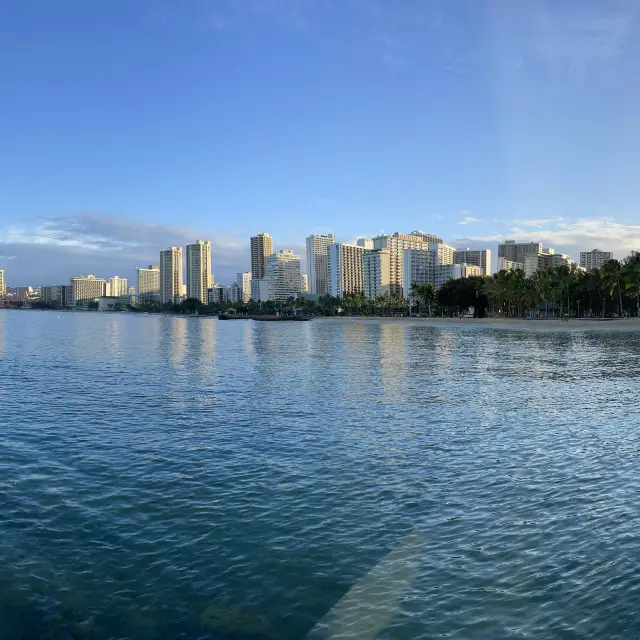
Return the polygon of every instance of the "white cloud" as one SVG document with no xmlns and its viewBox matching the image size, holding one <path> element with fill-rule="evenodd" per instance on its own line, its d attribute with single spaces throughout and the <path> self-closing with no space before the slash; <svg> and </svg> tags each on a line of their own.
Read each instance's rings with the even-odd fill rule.
<svg viewBox="0 0 640 640">
<path fill-rule="evenodd" d="M 481 222 L 481 220 L 477 218 L 471 216 L 467 216 L 457 223 L 460 225 L 464 225 L 474 223 Z"/>
<path fill-rule="evenodd" d="M 464 239 L 472 244 L 495 243 L 510 239 L 539 242 L 545 245 L 570 254 L 575 258 L 579 252 L 597 248 L 613 252 L 616 257 L 622 258 L 629 254 L 631 250 L 640 250 L 640 225 L 623 223 L 607 216 L 598 218 L 581 218 L 571 221 L 555 222 L 551 219 L 545 219 L 550 223 L 539 227 L 540 220 L 519 220 L 510 228 L 508 233 L 483 236 L 470 236 Z"/>
</svg>

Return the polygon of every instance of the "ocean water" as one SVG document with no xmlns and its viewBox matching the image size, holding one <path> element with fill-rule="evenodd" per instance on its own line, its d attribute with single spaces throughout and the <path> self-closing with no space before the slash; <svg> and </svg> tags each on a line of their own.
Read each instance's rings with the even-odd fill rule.
<svg viewBox="0 0 640 640">
<path fill-rule="evenodd" d="M 631 333 L 532 332 L 423 326 L 419 321 L 321 320 L 305 323 L 261 323 L 118 314 L 0 311 L 0 639 L 234 639 L 344 637 L 362 622 L 359 638 L 405 639 L 432 638 L 637 638 L 640 634 L 640 399 L 640 335 Z M 379 612 L 381 628 L 367 627 L 367 615 Z"/>
</svg>

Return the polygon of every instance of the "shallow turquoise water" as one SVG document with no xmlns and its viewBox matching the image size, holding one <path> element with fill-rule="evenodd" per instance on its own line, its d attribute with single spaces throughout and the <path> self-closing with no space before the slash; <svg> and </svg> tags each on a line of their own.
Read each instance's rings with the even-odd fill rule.
<svg viewBox="0 0 640 640">
<path fill-rule="evenodd" d="M 0 639 L 303 638 L 351 588 L 411 532 L 420 532 L 419 550 L 404 558 L 412 568 L 401 588 L 390 581 L 395 610 L 380 638 L 634 638 L 640 635 L 639 381 L 640 339 L 635 334 L 539 333 L 424 327 L 417 322 L 321 320 L 297 324 L 238 322 L 149 316 L 0 311 Z"/>
</svg>

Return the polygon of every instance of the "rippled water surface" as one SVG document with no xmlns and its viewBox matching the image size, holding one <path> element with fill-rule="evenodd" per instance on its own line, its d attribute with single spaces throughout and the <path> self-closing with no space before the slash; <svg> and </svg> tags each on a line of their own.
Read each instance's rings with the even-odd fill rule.
<svg viewBox="0 0 640 640">
<path fill-rule="evenodd" d="M 319 320 L 307 323 L 255 323 L 117 314 L 0 311 L 0 637 L 4 640 L 43 638 L 50 640 L 304 638 L 322 618 L 331 622 L 310 635 L 338 637 L 353 606 L 385 613 L 378 638 L 636 638 L 640 636 L 640 513 L 639 336 L 633 333 L 529 332 L 427 327 L 416 322 Z"/>
</svg>

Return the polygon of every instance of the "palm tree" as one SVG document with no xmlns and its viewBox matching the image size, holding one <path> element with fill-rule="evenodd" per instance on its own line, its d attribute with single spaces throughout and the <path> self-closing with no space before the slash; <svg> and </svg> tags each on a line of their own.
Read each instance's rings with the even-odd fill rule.
<svg viewBox="0 0 640 640">
<path fill-rule="evenodd" d="M 634 252 L 626 259 L 623 268 L 623 276 L 625 283 L 625 289 L 631 296 L 635 297 L 637 314 L 640 316 L 640 253 Z"/>
<path fill-rule="evenodd" d="M 613 300 L 615 293 L 618 292 L 618 305 L 619 315 L 622 315 L 622 284 L 623 280 L 622 275 L 622 270 L 620 262 L 616 260 L 610 260 L 602 266 L 601 272 L 602 278 L 602 286 L 605 292 L 608 292 L 609 297 Z"/>
</svg>

